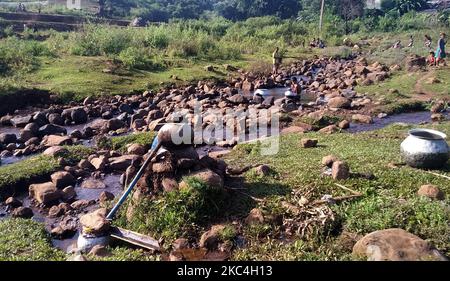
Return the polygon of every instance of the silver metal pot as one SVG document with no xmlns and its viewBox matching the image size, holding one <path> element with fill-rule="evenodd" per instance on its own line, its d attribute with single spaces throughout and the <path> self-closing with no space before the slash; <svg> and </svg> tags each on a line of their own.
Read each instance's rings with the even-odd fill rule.
<svg viewBox="0 0 450 281">
<path fill-rule="evenodd" d="M 404 159 L 409 166 L 417 168 L 430 169 L 436 169 L 441 168 L 445 165 L 449 158 L 449 147 L 446 141 L 447 136 L 443 133 L 438 131 L 427 129 L 414 129 L 409 131 L 409 136 L 405 139 L 401 145 L 401 152 Z"/>
</svg>

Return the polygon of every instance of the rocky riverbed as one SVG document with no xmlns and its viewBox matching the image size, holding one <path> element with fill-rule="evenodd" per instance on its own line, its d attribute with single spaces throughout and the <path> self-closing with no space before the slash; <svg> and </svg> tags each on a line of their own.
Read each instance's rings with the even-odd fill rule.
<svg viewBox="0 0 450 281">
<path fill-rule="evenodd" d="M 61 168 L 27 186 L 27 194 L 13 188 L 3 199 L 0 211 L 3 216 L 30 218 L 43 222 L 54 239 L 54 245 L 68 251 L 79 233 L 81 217 L 101 207 L 108 208 L 135 174 L 150 146 L 137 143 L 132 143 L 118 150 L 110 147 L 105 148 L 101 145 L 111 137 L 138 133 L 158 131 L 164 124 L 184 121 L 204 129 L 223 126 L 233 132 L 235 137 L 223 139 L 223 135 L 202 136 L 196 147 L 189 146 L 179 150 L 169 150 L 152 164 L 140 183 L 132 200 L 137 200 L 144 194 L 164 193 L 183 188 L 185 176 L 195 176 L 222 190 L 226 176 L 245 172 L 228 170 L 226 163 L 219 159 L 241 140 L 236 136 L 243 135 L 246 141 L 258 138 L 258 134 L 252 137 L 251 122 L 256 120 L 270 127 L 274 113 L 278 116 L 281 134 L 299 132 L 303 133 L 315 131 L 330 134 L 344 130 L 356 132 L 378 129 L 395 122 L 419 124 L 433 120 L 441 121 L 446 119 L 444 103 L 436 103 L 431 112 L 412 113 L 390 116 L 374 111 L 380 102 L 364 94 L 355 91 L 356 84 L 367 85 L 381 81 L 390 76 L 390 68 L 379 63 L 368 64 L 364 58 L 342 59 L 323 58 L 296 62 L 282 69 L 278 75 L 263 77 L 249 73 L 240 72 L 240 77 L 221 83 L 202 81 L 197 84 L 181 88 L 165 88 L 159 91 L 148 91 L 130 96 L 105 97 L 98 99 L 88 97 L 81 103 L 72 102 L 68 105 L 53 104 L 45 108 L 25 108 L 0 118 L 0 155 L 3 165 L 15 163 L 39 153 L 56 158 Z M 66 162 L 67 146 L 81 145 L 93 148 L 88 155 L 75 163 Z M 302 99 L 298 102 L 285 98 L 284 93 L 292 77 L 299 77 L 302 88 Z M 228 246 L 211 242 L 220 230 L 213 227 L 200 239 L 200 247 L 215 249 Z M 332 168 L 333 178 L 339 179 L 347 168 L 345 162 Z M 234 113 L 254 111 L 255 116 L 243 115 L 243 123 L 237 122 Z M 247 219 L 251 222 L 260 220 L 260 215 L 256 209 Z M 257 166 L 255 172 L 263 175 L 269 173 L 269 167 Z M 318 143 L 304 139 L 303 148 L 315 147 Z M 127 218 L 131 220 L 134 210 L 131 204 L 127 210 Z M 268 89 L 264 95 L 254 95 L 256 89 Z M 173 253 L 169 259 L 177 260 L 181 254 Z M 329 211 L 313 209 L 318 212 Z"/>
</svg>

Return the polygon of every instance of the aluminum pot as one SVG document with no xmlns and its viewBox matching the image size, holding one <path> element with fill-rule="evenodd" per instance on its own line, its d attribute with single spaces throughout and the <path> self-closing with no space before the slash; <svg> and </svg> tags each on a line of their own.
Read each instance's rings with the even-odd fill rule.
<svg viewBox="0 0 450 281">
<path fill-rule="evenodd" d="M 438 169 L 443 167 L 447 162 L 449 158 L 449 147 L 446 141 L 447 136 L 443 133 L 438 131 L 427 129 L 414 129 L 409 131 L 409 136 L 405 139 L 401 145 L 401 152 L 406 164 L 414 168 L 431 169 Z"/>
</svg>

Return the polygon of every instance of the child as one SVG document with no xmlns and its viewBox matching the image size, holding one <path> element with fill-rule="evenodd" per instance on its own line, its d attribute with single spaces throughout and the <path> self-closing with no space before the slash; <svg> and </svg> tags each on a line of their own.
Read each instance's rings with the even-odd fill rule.
<svg viewBox="0 0 450 281">
<path fill-rule="evenodd" d="M 427 59 L 427 63 L 431 66 L 434 66 L 435 64 L 435 54 L 432 50 L 431 52 L 430 50 L 429 55 Z"/>
</svg>

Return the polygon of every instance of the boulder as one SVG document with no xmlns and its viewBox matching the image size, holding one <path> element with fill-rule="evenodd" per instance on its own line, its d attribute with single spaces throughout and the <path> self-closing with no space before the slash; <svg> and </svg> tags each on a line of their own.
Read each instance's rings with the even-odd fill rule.
<svg viewBox="0 0 450 281">
<path fill-rule="evenodd" d="M 71 208 L 77 210 L 83 209 L 94 204 L 95 204 L 95 200 L 91 200 L 81 199 L 76 201 L 71 204 L 70 205 Z"/>
<path fill-rule="evenodd" d="M 369 124 L 373 123 L 373 120 L 371 116 L 359 114 L 355 114 L 353 115 L 352 116 L 352 120 L 353 122 Z"/>
<path fill-rule="evenodd" d="M 53 113 L 48 115 L 48 120 L 50 124 L 60 125 L 60 126 L 64 125 L 64 120 L 61 116 L 61 115 L 57 113 Z"/>
<path fill-rule="evenodd" d="M 0 143 L 4 144 L 5 145 L 12 143 L 16 143 L 17 139 L 17 136 L 14 134 L 5 133 L 1 133 L 0 136 Z"/>
<path fill-rule="evenodd" d="M 11 216 L 17 218 L 22 218 L 29 219 L 33 217 L 34 215 L 32 209 L 28 207 L 22 207 L 24 206 L 16 208 L 12 211 Z"/>
<path fill-rule="evenodd" d="M 86 170 L 93 170 L 95 169 L 93 165 L 87 160 L 86 159 L 82 159 L 82 161 L 81 159 L 77 166 L 81 169 Z"/>
<path fill-rule="evenodd" d="M 69 152 L 68 151 L 67 149 L 61 146 L 53 146 L 48 148 L 42 153 L 45 155 L 55 157 L 59 157 L 64 155 Z"/>
<path fill-rule="evenodd" d="M 10 119 L 11 124 L 15 127 L 19 127 L 23 128 L 24 127 L 33 120 L 31 115 L 26 115 L 28 116 L 20 116 L 14 117 Z"/>
<path fill-rule="evenodd" d="M 104 203 L 105 202 L 111 201 L 115 199 L 114 193 L 113 195 L 112 193 L 107 191 L 103 191 L 100 195 L 99 197 L 99 201 Z"/>
<path fill-rule="evenodd" d="M 443 200 L 445 199 L 445 195 L 443 191 L 440 190 L 437 186 L 428 184 L 428 185 L 422 185 L 418 191 L 418 195 L 421 196 L 427 197 L 434 200 Z"/>
<path fill-rule="evenodd" d="M 432 260 L 445 261 L 448 259 L 437 250 L 428 242 L 402 229 L 387 229 L 373 232 L 365 236 L 356 243 L 353 248 L 353 255 L 361 257 L 365 257 L 370 261 L 427 261 Z"/>
<path fill-rule="evenodd" d="M 72 121 L 76 124 L 83 124 L 87 122 L 88 118 L 88 116 L 86 112 L 82 107 L 77 107 L 79 108 L 74 108 L 71 112 L 70 116 Z"/>
<path fill-rule="evenodd" d="M 137 155 L 141 155 L 141 156 L 145 154 L 146 152 L 146 150 L 144 146 L 140 144 L 134 143 L 136 144 L 131 144 L 127 149 L 128 154 Z"/>
<path fill-rule="evenodd" d="M 117 130 L 126 126 L 126 123 L 118 119 L 114 118 L 109 120 L 106 123 L 106 129 L 109 131 L 113 131 Z"/>
<path fill-rule="evenodd" d="M 271 168 L 267 165 L 261 165 L 257 167 L 256 167 L 253 169 L 256 174 L 260 176 L 268 176 L 270 174 L 271 170 Z"/>
<path fill-rule="evenodd" d="M 83 228 L 83 233 L 98 235 L 100 235 L 108 231 L 110 226 L 109 222 L 106 218 L 107 213 L 107 209 L 103 208 L 101 208 L 97 210 L 87 214 L 80 217 L 80 222 Z"/>
<path fill-rule="evenodd" d="M 216 173 L 209 169 L 204 169 L 190 174 L 187 176 L 197 178 L 200 180 L 204 182 L 211 187 L 217 188 L 219 189 L 223 188 L 224 183 L 222 177 Z M 180 184 L 180 186 L 184 186 L 184 184 Z"/>
<path fill-rule="evenodd" d="M 348 165 L 345 162 L 341 161 L 335 161 L 332 165 L 332 178 L 336 180 L 343 180 L 348 179 L 350 174 Z"/>
<path fill-rule="evenodd" d="M 72 186 L 68 186 L 62 190 L 62 200 L 66 201 L 70 201 L 74 199 L 77 195 L 74 187 Z"/>
<path fill-rule="evenodd" d="M 301 140 L 301 146 L 304 148 L 312 148 L 317 147 L 318 141 L 319 140 L 315 139 L 304 138 L 302 139 Z"/>
<path fill-rule="evenodd" d="M 341 121 L 338 125 L 339 128 L 345 130 L 343 129 L 348 129 L 350 126 L 350 122 L 346 120 L 342 120 L 344 121 Z"/>
<path fill-rule="evenodd" d="M 51 230 L 51 236 L 60 239 L 65 239 L 74 236 L 77 231 L 78 226 L 76 218 L 68 216 L 66 216 L 56 227 Z"/>
<path fill-rule="evenodd" d="M 320 133 L 327 134 L 331 134 L 339 131 L 339 128 L 335 125 L 331 125 L 327 126 L 323 128 L 318 131 Z"/>
<path fill-rule="evenodd" d="M 130 166 L 133 161 L 135 161 L 139 160 L 140 156 L 136 155 L 122 155 L 124 156 L 117 157 L 113 157 L 109 159 L 109 165 L 112 170 L 119 171 L 123 171 L 129 166 Z"/>
<path fill-rule="evenodd" d="M 51 175 L 51 179 L 53 183 L 58 189 L 62 189 L 66 187 L 70 186 L 76 183 L 76 179 L 75 178 L 71 173 L 64 171 L 58 171 L 60 172 L 56 172 Z"/>
<path fill-rule="evenodd" d="M 62 197 L 62 192 L 56 188 L 56 186 L 51 182 L 46 182 L 48 183 L 37 184 L 33 184 L 29 186 L 29 196 L 33 198 L 38 202 L 45 205 L 58 200 Z"/>
<path fill-rule="evenodd" d="M 104 189 L 107 187 L 105 183 L 102 181 L 95 179 L 90 178 L 92 179 L 87 179 L 82 182 L 81 187 L 87 189 Z"/>
<path fill-rule="evenodd" d="M 48 124 L 39 128 L 38 135 L 42 137 L 48 135 L 65 135 L 67 134 L 67 130 L 64 127 L 52 124 Z"/>
<path fill-rule="evenodd" d="M 107 158 L 104 156 L 99 156 L 101 157 L 96 157 L 91 160 L 90 161 L 91 165 L 97 170 L 104 170 L 108 162 Z"/>
<path fill-rule="evenodd" d="M 347 98 L 343 97 L 334 97 L 336 98 L 331 98 L 328 102 L 328 106 L 331 108 L 349 108 L 351 104 L 351 100 Z"/>
<path fill-rule="evenodd" d="M 73 144 L 73 142 L 71 138 L 67 136 L 51 135 L 49 135 L 44 137 L 41 143 L 43 146 L 48 147 L 56 146 L 71 145 Z"/>
</svg>

